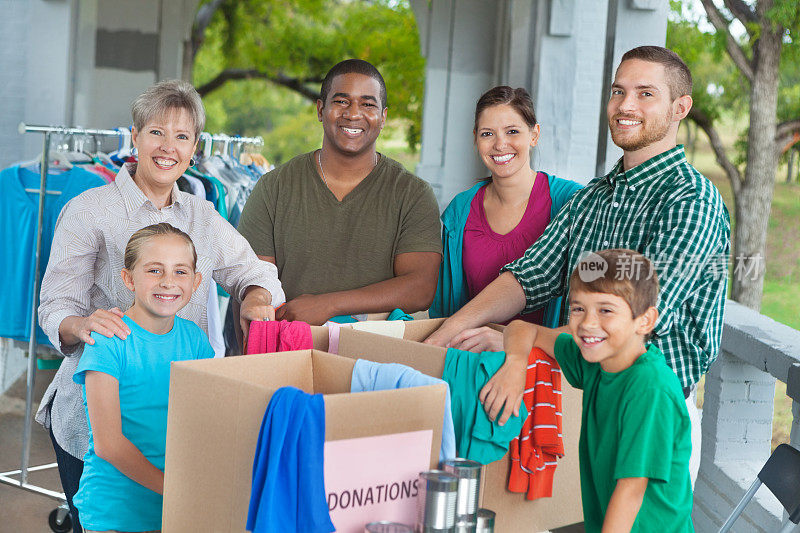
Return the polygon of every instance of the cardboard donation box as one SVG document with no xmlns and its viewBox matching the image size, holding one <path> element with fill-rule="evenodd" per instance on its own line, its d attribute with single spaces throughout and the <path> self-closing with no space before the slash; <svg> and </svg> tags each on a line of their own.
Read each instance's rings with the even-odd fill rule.
<svg viewBox="0 0 800 533">
<path fill-rule="evenodd" d="M 495 530 L 499 533 L 512 533 L 524 531 L 543 531 L 583 522 L 580 488 L 578 449 L 582 408 L 582 392 L 571 387 L 566 380 L 562 378 L 562 416 L 565 456 L 559 460 L 554 479 L 552 497 L 529 501 L 524 494 L 507 490 L 510 465 L 509 455 L 484 467 L 482 472 L 480 506 L 496 512 Z M 446 355 L 445 348 L 419 343 L 439 327 L 443 319 L 433 319 L 407 322 L 403 340 L 366 332 L 344 329 L 340 333 L 338 351 L 339 355 L 384 363 L 401 363 L 432 376 L 442 377 Z"/>
<path fill-rule="evenodd" d="M 314 350 L 173 363 L 171 373 L 165 470 L 163 529 L 164 533 L 209 531 L 218 532 L 244 532 L 251 490 L 253 461 L 261 423 L 271 396 L 279 387 L 294 386 L 306 392 L 324 394 L 325 414 L 324 468 L 326 493 L 332 520 L 339 533 L 361 532 L 368 521 L 393 520 L 413 524 L 415 519 L 418 472 L 437 466 L 439 454 L 446 388 L 442 385 L 350 394 L 350 386 L 354 360 Z"/>
</svg>

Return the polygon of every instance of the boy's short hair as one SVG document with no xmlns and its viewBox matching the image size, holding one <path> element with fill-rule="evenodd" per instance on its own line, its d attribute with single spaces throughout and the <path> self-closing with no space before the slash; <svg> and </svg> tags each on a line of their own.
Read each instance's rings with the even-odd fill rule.
<svg viewBox="0 0 800 533">
<path fill-rule="evenodd" d="M 679 55 L 673 51 L 667 48 L 659 46 L 640 46 L 627 51 L 621 58 L 620 64 L 626 60 L 635 59 L 661 64 L 665 69 L 666 77 L 670 92 L 670 97 L 672 101 L 684 95 L 691 95 L 693 86 L 691 71 Z"/>
<path fill-rule="evenodd" d="M 192 240 L 188 234 L 166 222 L 162 222 L 142 228 L 134 233 L 129 240 L 126 246 L 124 256 L 124 267 L 128 270 L 132 270 L 139 258 L 141 248 L 143 244 L 152 238 L 159 236 L 174 235 L 180 237 L 185 240 L 191 250 L 193 258 L 192 268 L 196 269 L 197 265 L 197 256 L 196 249 Z"/>
<path fill-rule="evenodd" d="M 621 298 L 629 305 L 634 318 L 642 315 L 649 308 L 657 305 L 659 290 L 659 284 L 656 272 L 650 260 L 640 253 L 629 249 L 606 249 L 589 254 L 580 261 L 571 275 L 569 281 L 570 292 L 577 291 L 612 294 Z"/>
</svg>

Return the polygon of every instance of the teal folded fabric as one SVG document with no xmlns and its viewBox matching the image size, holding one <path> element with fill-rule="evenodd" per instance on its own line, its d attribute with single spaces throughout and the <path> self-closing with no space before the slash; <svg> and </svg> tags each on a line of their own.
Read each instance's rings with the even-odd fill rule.
<svg viewBox="0 0 800 533">
<path fill-rule="evenodd" d="M 401 309 L 397 308 L 392 311 L 389 315 L 386 320 L 389 321 L 395 321 L 399 320 L 404 321 L 410 321 L 414 320 L 412 316 L 406 313 Z"/>
<path fill-rule="evenodd" d="M 523 403 L 519 416 L 512 416 L 503 427 L 489 420 L 479 400 L 479 391 L 505 362 L 505 352 L 488 352 L 476 353 L 449 348 L 447 352 L 442 379 L 449 384 L 451 396 L 451 405 L 458 456 L 486 464 L 501 459 L 508 450 L 509 444 L 520 432 L 528 413 Z"/>
</svg>

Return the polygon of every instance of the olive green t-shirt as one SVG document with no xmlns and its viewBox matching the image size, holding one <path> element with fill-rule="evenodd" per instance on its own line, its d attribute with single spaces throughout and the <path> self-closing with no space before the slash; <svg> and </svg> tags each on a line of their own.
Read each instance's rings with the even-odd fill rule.
<svg viewBox="0 0 800 533">
<path fill-rule="evenodd" d="M 275 257 L 279 275 L 288 301 L 302 294 L 320 294 L 358 288 L 394 277 L 393 262 L 395 255 L 408 252 L 442 252 L 438 204 L 429 185 L 386 156 L 381 156 L 377 166 L 340 203 L 315 171 L 314 151 L 296 157 L 263 176 L 255 186 L 242 212 L 238 229 L 258 255 Z"/>
<path fill-rule="evenodd" d="M 567 381 L 574 387 L 583 390 L 583 406 L 579 453 L 581 488 L 585 530 L 589 533 L 601 531 L 606 512 L 618 479 L 642 477 L 649 478 L 643 500 L 631 532 L 687 533 L 694 531 L 691 516 L 693 500 L 689 469 L 691 449 L 691 432 L 689 416 L 679 380 L 657 347 L 652 344 L 629 368 L 617 373 L 603 371 L 599 363 L 590 363 L 585 360 L 571 334 L 562 334 L 556 340 L 554 354 Z"/>
</svg>

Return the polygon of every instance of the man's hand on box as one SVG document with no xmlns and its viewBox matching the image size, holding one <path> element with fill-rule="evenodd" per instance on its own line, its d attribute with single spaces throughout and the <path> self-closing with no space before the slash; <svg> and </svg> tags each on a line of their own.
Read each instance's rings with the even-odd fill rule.
<svg viewBox="0 0 800 533">
<path fill-rule="evenodd" d="M 507 355 L 505 363 L 486 384 L 479 393 L 479 398 L 489 419 L 493 421 L 500 417 L 498 422 L 502 427 L 512 415 L 518 416 L 523 399 L 527 368 L 527 357 L 517 357 Z"/>
<path fill-rule="evenodd" d="M 337 314 L 330 303 L 330 299 L 328 294 L 316 295 L 304 294 L 299 296 L 279 307 L 276 311 L 276 320 L 302 321 L 312 325 L 321 325 Z"/>
<path fill-rule="evenodd" d="M 503 351 L 503 333 L 486 326 L 477 328 L 467 329 L 454 336 L 445 347 L 454 348 L 461 350 L 477 352 L 488 351 Z"/>
</svg>

